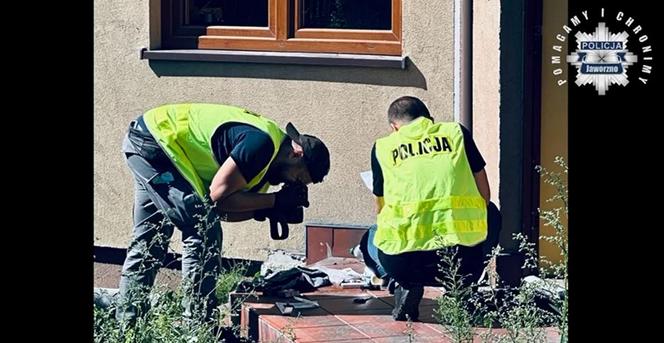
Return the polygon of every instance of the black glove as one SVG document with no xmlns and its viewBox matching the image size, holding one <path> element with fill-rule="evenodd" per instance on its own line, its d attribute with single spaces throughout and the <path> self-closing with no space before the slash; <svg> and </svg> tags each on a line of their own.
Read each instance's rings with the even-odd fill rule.
<svg viewBox="0 0 664 343">
<path fill-rule="evenodd" d="M 296 207 L 280 211 L 272 208 L 268 209 L 263 209 L 255 210 L 253 218 L 258 221 L 264 221 L 269 218 L 279 221 L 283 221 L 289 223 L 303 223 L 303 207 Z"/>
<path fill-rule="evenodd" d="M 266 209 L 262 209 L 256 210 L 254 212 L 253 218 L 258 221 L 264 221 L 268 218 L 276 216 L 275 215 L 274 209 L 270 208 Z"/>
<path fill-rule="evenodd" d="M 307 186 L 302 183 L 286 183 L 275 195 L 275 201 L 274 208 L 278 210 L 283 210 L 295 208 L 300 207 L 309 207 L 308 196 L 308 190 Z"/>
</svg>

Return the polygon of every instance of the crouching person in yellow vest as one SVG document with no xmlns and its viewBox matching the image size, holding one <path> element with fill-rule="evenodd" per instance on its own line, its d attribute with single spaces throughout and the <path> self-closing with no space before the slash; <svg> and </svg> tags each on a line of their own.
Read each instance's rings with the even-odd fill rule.
<svg viewBox="0 0 664 343">
<path fill-rule="evenodd" d="M 148 111 L 131 123 L 123 143 L 123 151 L 134 178 L 135 193 L 133 238 L 128 248 L 120 283 L 120 297 L 116 317 L 125 325 L 132 323 L 147 310 L 147 295 L 152 287 L 175 227 L 182 232 L 183 251 L 182 258 L 183 288 L 185 292 L 184 319 L 196 321 L 210 320 L 217 303 L 214 290 L 220 267 L 222 238 L 220 220 L 239 221 L 269 217 L 273 214 L 309 205 L 306 184 L 321 182 L 330 170 L 329 152 L 324 143 L 314 136 L 302 135 L 289 122 L 284 133 L 273 120 L 239 107 L 215 104 L 174 104 L 161 106 Z M 295 184 L 274 193 L 267 193 L 268 187 L 283 183 Z"/>
<path fill-rule="evenodd" d="M 393 132 L 389 136 L 376 140 L 372 153 L 373 192 L 376 197 L 377 209 L 377 220 L 362 240 L 361 246 L 366 264 L 381 278 L 394 280 L 395 307 L 392 314 L 395 320 L 417 320 L 419 316 L 418 306 L 422 298 L 424 285 L 438 285 L 436 278 L 440 278 L 441 259 L 438 253 L 453 247 L 458 247 L 456 258 L 460 259 L 460 272 L 468 276 L 467 280 L 477 280 L 483 269 L 483 243 L 487 236 L 487 206 L 491 195 L 484 167 L 485 163 L 468 131 L 458 123 L 434 123 L 426 105 L 419 99 L 412 97 L 401 97 L 393 102 L 388 109 L 388 120 Z"/>
</svg>

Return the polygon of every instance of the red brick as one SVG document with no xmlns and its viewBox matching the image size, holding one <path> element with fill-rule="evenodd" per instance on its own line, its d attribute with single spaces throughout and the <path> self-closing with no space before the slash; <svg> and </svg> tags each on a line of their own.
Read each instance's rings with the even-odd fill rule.
<svg viewBox="0 0 664 343">
<path fill-rule="evenodd" d="M 402 336 L 397 336 L 377 338 L 372 338 L 373 342 L 378 343 L 402 343 L 409 342 L 409 339 L 407 335 L 400 335 Z M 413 337 L 412 342 L 421 343 L 452 343 L 452 341 L 447 338 L 442 336 L 438 337 L 419 337 L 415 336 L 417 337 Z"/>
<path fill-rule="evenodd" d="M 375 314 L 371 315 L 363 314 L 346 314 L 344 315 L 337 315 L 336 317 L 342 321 L 347 323 L 351 325 L 356 325 L 367 323 L 381 323 L 394 322 L 394 320 L 390 314 L 385 314 L 381 315 Z"/>
<path fill-rule="evenodd" d="M 354 328 L 372 338 L 399 336 L 408 336 L 408 330 L 409 330 L 407 322 L 398 321 L 392 320 L 393 321 L 381 322 L 370 322 L 352 325 Z M 412 334 L 417 337 L 440 337 L 440 332 L 434 330 L 422 323 L 414 322 L 411 325 Z"/>
<path fill-rule="evenodd" d="M 327 258 L 327 247 L 325 243 L 329 244 L 330 248 L 333 246 L 333 234 L 332 229 L 327 228 L 307 227 L 306 230 L 306 260 L 307 264 L 311 264 L 324 259 Z"/>
<path fill-rule="evenodd" d="M 350 326 L 343 324 L 345 325 L 308 328 L 297 328 L 293 329 L 297 343 L 314 342 L 326 342 L 345 341 L 359 339 L 365 339 L 369 338 Z"/>
<path fill-rule="evenodd" d="M 335 317 L 326 311 L 320 308 L 316 309 L 304 310 L 301 316 L 296 317 L 277 315 L 271 315 L 261 316 L 261 319 L 267 321 L 275 327 L 280 328 L 288 326 L 295 328 L 344 325 L 345 323 Z"/>
<path fill-rule="evenodd" d="M 349 249 L 359 244 L 362 237 L 365 233 L 367 229 L 338 229 L 338 228 L 333 231 L 333 238 L 332 255 L 336 257 L 355 257 L 349 253 Z"/>
<path fill-rule="evenodd" d="M 319 299 L 317 300 L 321 307 L 333 314 L 349 314 L 362 313 L 368 311 L 383 313 L 381 312 L 391 313 L 392 307 L 376 298 L 371 298 L 363 303 L 354 303 L 353 301 L 354 297 L 344 297 L 346 298 L 323 299 Z"/>
</svg>

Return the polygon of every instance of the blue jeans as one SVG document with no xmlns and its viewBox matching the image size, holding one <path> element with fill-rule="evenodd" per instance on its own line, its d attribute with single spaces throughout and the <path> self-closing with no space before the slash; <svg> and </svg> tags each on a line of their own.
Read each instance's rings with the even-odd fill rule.
<svg viewBox="0 0 664 343">
<path fill-rule="evenodd" d="M 156 275 L 163 262 L 175 226 L 182 232 L 183 249 L 182 260 L 183 288 L 185 296 L 184 304 L 184 318 L 198 320 L 209 320 L 218 303 L 215 293 L 216 280 L 221 268 L 221 247 L 222 239 L 220 223 L 214 210 L 209 208 L 194 192 L 191 186 L 181 175 L 144 127 L 133 121 L 123 143 L 123 151 L 134 179 L 133 238 L 127 250 L 127 254 L 122 270 L 118 303 L 116 314 L 117 319 L 124 322 L 132 322 L 148 310 L 148 294 L 154 283 Z"/>
<path fill-rule="evenodd" d="M 377 229 L 377 225 L 375 224 L 370 226 L 369 230 L 365 234 L 362 239 L 360 243 L 360 248 L 364 257 L 365 264 L 374 274 L 380 278 L 383 278 L 387 276 L 387 273 L 382 265 L 380 264 L 378 254 L 378 249 L 373 243 L 374 237 Z"/>
</svg>

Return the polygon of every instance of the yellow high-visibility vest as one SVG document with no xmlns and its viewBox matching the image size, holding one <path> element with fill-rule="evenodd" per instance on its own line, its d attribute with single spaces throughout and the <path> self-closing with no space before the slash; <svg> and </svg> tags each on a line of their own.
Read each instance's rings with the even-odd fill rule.
<svg viewBox="0 0 664 343">
<path fill-rule="evenodd" d="M 203 199 L 209 192 L 209 187 L 212 179 L 220 167 L 214 157 L 211 140 L 213 135 L 218 127 L 229 122 L 233 122 L 251 125 L 259 129 L 269 135 L 274 145 L 274 150 L 269 163 L 243 188 L 248 190 L 260 183 L 277 154 L 285 134 L 274 121 L 242 108 L 232 106 L 216 104 L 173 104 L 161 106 L 147 111 L 143 117 L 148 129 L 182 175 L 192 186 L 198 195 Z M 266 182 L 259 192 L 264 192 L 270 187 Z"/>
<path fill-rule="evenodd" d="M 462 129 L 458 123 L 433 123 L 429 118 L 421 117 L 403 126 L 397 131 L 376 141 L 376 157 L 381 167 L 384 181 L 384 205 L 377 218 L 377 231 L 374 238 L 374 244 L 386 254 L 396 254 L 412 251 L 426 251 L 454 245 L 473 246 L 485 240 L 487 233 L 487 209 L 485 201 L 479 192 L 465 152 Z"/>
</svg>

